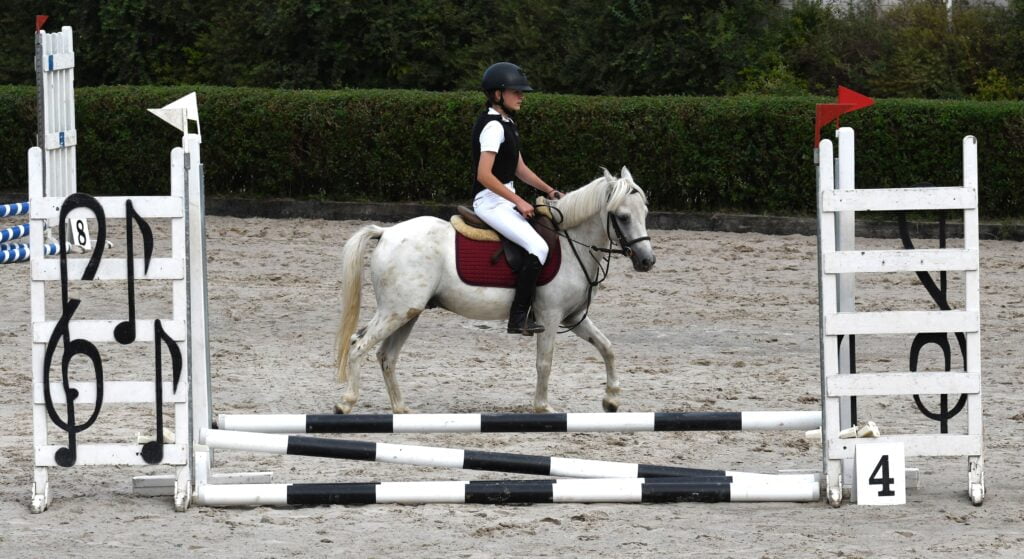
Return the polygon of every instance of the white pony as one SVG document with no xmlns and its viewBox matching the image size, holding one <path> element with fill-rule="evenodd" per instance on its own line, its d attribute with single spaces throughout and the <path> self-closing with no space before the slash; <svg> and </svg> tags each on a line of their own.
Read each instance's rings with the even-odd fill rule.
<svg viewBox="0 0 1024 559">
<path fill-rule="evenodd" d="M 348 383 L 341 402 L 335 405 L 335 413 L 349 413 L 358 399 L 360 387 L 359 364 L 368 350 L 380 343 L 377 354 L 394 414 L 408 412 L 394 374 L 398 355 L 420 314 L 427 308 L 440 307 L 475 320 L 506 320 L 514 289 L 467 285 L 459 278 L 456 268 L 454 229 L 451 224 L 433 217 L 419 217 L 385 228 L 374 225 L 362 227 L 344 245 L 342 256 L 342 310 L 338 339 L 338 381 Z M 560 222 L 562 261 L 558 274 L 547 284 L 538 288 L 533 307 L 536 321 L 546 329 L 537 336 L 537 382 L 533 408 L 538 412 L 554 412 L 548 402 L 548 385 L 555 339 L 559 326 L 572 327 L 575 334 L 595 346 L 605 360 L 606 385 L 603 407 L 608 412 L 617 411 L 620 390 L 610 343 L 586 315 L 594 285 L 600 281 L 601 261 L 613 251 L 630 256 L 635 271 L 648 272 L 656 262 L 646 227 L 647 197 L 624 166 L 617 180 L 606 169 L 603 176 L 555 201 L 550 201 L 556 222 Z M 363 263 L 370 239 L 380 239 L 370 259 L 371 280 L 376 299 L 376 312 L 369 323 L 356 333 L 360 304 Z"/>
</svg>

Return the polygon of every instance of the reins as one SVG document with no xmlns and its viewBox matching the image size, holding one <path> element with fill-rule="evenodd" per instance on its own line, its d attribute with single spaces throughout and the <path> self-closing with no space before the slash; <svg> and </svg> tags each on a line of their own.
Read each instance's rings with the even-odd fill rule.
<svg viewBox="0 0 1024 559">
<path fill-rule="evenodd" d="M 601 284 L 608 276 L 612 254 L 620 254 L 626 256 L 632 256 L 632 251 L 629 247 L 636 243 L 646 240 L 651 240 L 649 236 L 641 237 L 631 241 L 627 241 L 611 211 L 607 213 L 606 232 L 609 240 L 607 248 L 582 243 L 571 238 L 567 231 L 558 230 L 558 224 L 562 222 L 564 218 L 560 209 L 550 205 L 545 205 L 551 211 L 552 222 L 556 224 L 554 229 L 540 223 L 534 224 L 552 231 L 557 235 L 569 241 L 569 245 L 588 283 L 587 300 L 583 315 L 577 322 L 570 326 L 563 326 L 565 329 L 558 334 L 570 332 L 580 325 L 588 316 L 594 288 Z M 593 279 L 591 279 L 583 262 L 576 245 L 587 247 L 591 252 L 591 256 L 598 264 L 598 269 Z M 620 248 L 612 248 L 613 242 L 611 233 L 614 228 Z M 604 266 L 602 267 L 601 259 L 595 256 L 594 252 L 605 253 Z M 559 218 L 555 220 L 555 212 L 559 214 Z"/>
</svg>

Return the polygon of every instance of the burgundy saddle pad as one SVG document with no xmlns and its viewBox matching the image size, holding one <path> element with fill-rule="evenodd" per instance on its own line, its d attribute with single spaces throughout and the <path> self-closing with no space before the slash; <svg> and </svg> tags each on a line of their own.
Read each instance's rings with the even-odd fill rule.
<svg viewBox="0 0 1024 559">
<path fill-rule="evenodd" d="M 470 285 L 490 287 L 507 287 L 512 289 L 515 285 L 516 275 L 506 261 L 500 242 L 490 241 L 475 241 L 456 232 L 455 241 L 457 271 L 461 280 Z M 549 254 L 539 276 L 537 285 L 546 285 L 558 274 L 561 262 L 560 244 L 557 236 L 552 235 L 553 238 L 546 238 L 549 248 Z M 498 251 L 502 252 L 492 265 L 492 258 Z"/>
</svg>

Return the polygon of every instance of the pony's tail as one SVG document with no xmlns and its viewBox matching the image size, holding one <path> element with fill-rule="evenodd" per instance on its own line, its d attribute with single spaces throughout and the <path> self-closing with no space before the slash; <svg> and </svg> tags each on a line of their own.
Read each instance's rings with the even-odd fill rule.
<svg viewBox="0 0 1024 559">
<path fill-rule="evenodd" d="M 360 310 L 362 282 L 363 261 L 370 240 L 380 238 L 386 229 L 375 225 L 369 225 L 360 229 L 345 243 L 342 253 L 342 298 L 341 319 L 336 341 L 337 367 L 337 377 L 339 382 L 348 382 L 348 363 L 353 333 L 355 332 Z"/>
</svg>

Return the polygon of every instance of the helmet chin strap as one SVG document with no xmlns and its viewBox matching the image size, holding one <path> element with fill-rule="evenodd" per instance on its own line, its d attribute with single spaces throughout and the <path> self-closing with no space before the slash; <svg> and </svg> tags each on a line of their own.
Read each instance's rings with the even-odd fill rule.
<svg viewBox="0 0 1024 559">
<path fill-rule="evenodd" d="M 504 102 L 504 90 L 499 90 L 499 96 L 498 105 L 502 108 L 506 115 L 510 117 L 514 116 L 515 112 L 507 107 Z"/>
</svg>

